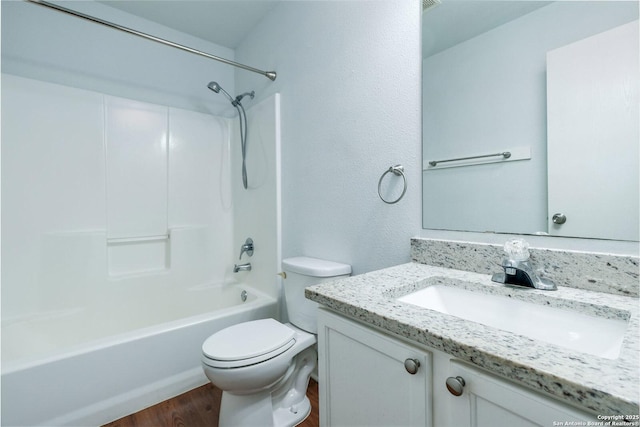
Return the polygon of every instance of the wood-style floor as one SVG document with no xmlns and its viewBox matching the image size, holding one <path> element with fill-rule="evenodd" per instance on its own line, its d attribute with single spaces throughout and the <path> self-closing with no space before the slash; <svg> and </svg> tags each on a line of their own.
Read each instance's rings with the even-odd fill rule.
<svg viewBox="0 0 640 427">
<path fill-rule="evenodd" d="M 171 399 L 107 424 L 102 427 L 217 427 L 220 403 L 222 392 L 211 384 L 207 384 Z M 307 394 L 311 402 L 312 409 L 309 417 L 299 426 L 304 427 L 319 427 L 318 383 L 311 378 L 307 392 Z"/>
</svg>

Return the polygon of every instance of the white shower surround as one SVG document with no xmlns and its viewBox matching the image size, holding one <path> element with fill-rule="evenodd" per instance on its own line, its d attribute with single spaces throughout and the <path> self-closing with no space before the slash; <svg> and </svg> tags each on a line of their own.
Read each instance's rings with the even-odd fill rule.
<svg viewBox="0 0 640 427">
<path fill-rule="evenodd" d="M 234 126 L 237 121 L 191 111 L 159 106 L 20 77 L 3 74 L 3 208 L 2 389 L 4 421 L 14 425 L 73 425 L 79 423 L 104 423 L 207 382 L 200 367 L 200 344 L 211 334 L 234 323 L 266 317 L 278 317 L 280 249 L 279 234 L 279 98 L 277 94 L 248 109 L 251 142 L 249 190 L 242 190 L 239 177 L 239 147 Z M 231 273 L 239 248 L 247 235 L 253 236 L 257 249 L 250 261 L 254 267 L 251 273 Z M 127 194 L 127 184 L 150 191 L 125 197 L 109 197 L 110 184 Z M 134 129 L 119 142 L 110 136 L 110 128 L 126 134 L 129 127 Z M 239 292 L 247 289 L 250 299 L 242 305 Z M 154 136 L 145 146 L 145 125 Z M 153 198 L 152 209 L 143 202 L 147 196 Z"/>
<path fill-rule="evenodd" d="M 3 74 L 2 181 L 3 217 L 2 250 L 3 264 L 2 319 L 91 304 L 106 289 L 128 288 L 132 293 L 142 282 L 170 283 L 181 288 L 229 281 L 233 264 L 233 205 L 231 186 L 230 120 L 192 111 L 159 106 L 44 82 Z"/>
</svg>

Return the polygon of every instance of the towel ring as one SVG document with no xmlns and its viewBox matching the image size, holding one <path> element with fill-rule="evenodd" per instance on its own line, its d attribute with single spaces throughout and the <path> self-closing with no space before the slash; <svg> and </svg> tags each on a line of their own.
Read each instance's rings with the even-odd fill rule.
<svg viewBox="0 0 640 427">
<path fill-rule="evenodd" d="M 407 179 L 404 173 L 404 167 L 401 165 L 390 166 L 382 175 L 379 180 L 378 185 L 378 195 L 382 201 L 388 204 L 394 204 L 401 200 L 405 194 L 407 189 Z M 403 190 L 400 196 L 396 200 L 392 201 L 388 201 L 384 199 L 381 193 L 381 185 L 382 181 L 386 175 L 390 172 L 397 176 L 402 176 L 404 184 Z"/>
</svg>

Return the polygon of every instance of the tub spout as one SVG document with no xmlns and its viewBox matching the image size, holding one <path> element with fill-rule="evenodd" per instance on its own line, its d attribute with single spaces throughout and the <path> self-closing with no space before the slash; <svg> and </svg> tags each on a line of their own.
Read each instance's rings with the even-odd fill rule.
<svg viewBox="0 0 640 427">
<path fill-rule="evenodd" d="M 251 264 L 249 263 L 245 263 L 247 264 L 239 264 L 241 265 L 235 264 L 234 266 L 234 270 L 233 268 L 234 273 L 236 273 L 240 271 L 251 271 Z"/>
</svg>

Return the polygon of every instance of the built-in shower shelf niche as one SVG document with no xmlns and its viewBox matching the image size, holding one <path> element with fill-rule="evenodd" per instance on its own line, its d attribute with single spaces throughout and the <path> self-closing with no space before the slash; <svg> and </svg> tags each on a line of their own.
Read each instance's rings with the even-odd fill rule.
<svg viewBox="0 0 640 427">
<path fill-rule="evenodd" d="M 168 272 L 170 265 L 170 234 L 163 235 L 128 238 L 119 238 L 107 239 L 108 274 L 110 278 L 119 277 L 128 277 L 143 274 Z"/>
</svg>

